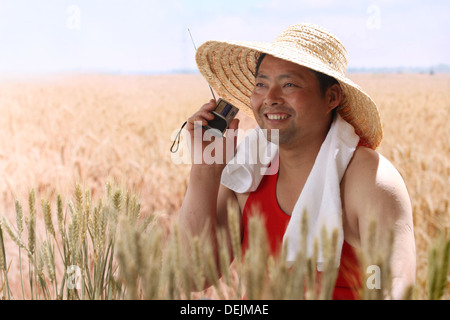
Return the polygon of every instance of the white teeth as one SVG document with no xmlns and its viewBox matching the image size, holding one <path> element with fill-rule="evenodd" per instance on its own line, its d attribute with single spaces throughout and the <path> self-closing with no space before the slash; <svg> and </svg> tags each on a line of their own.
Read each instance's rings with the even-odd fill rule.
<svg viewBox="0 0 450 320">
<path fill-rule="evenodd" d="M 268 119 L 271 120 L 280 120 L 287 119 L 288 117 L 288 115 L 271 114 L 267 114 Z"/>
</svg>

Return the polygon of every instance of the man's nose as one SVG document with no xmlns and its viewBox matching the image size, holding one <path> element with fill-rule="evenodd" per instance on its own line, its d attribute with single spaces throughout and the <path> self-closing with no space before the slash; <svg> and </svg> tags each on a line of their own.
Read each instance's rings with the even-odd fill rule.
<svg viewBox="0 0 450 320">
<path fill-rule="evenodd" d="M 282 91 L 280 87 L 274 86 L 275 87 L 271 87 L 267 92 L 265 99 L 265 104 L 268 106 L 277 106 L 283 104 Z"/>
</svg>

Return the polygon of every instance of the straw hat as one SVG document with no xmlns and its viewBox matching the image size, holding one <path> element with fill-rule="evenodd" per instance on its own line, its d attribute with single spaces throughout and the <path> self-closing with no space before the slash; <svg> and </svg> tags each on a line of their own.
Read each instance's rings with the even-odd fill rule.
<svg viewBox="0 0 450 320">
<path fill-rule="evenodd" d="M 361 137 L 364 144 L 372 149 L 376 149 L 382 140 L 382 127 L 377 107 L 374 101 L 357 85 L 345 76 L 347 65 L 347 53 L 342 43 L 330 32 L 319 26 L 311 24 L 296 24 L 281 33 L 273 43 L 227 41 L 208 41 L 198 48 L 196 56 L 196 62 L 201 73 L 216 92 L 222 97 L 253 118 L 253 113 L 250 106 L 250 97 L 255 86 L 255 70 L 258 58 L 262 52 L 306 67 L 333 77 L 339 82 L 343 92 L 343 100 L 338 108 L 339 114 L 355 128 L 355 132 Z"/>
</svg>

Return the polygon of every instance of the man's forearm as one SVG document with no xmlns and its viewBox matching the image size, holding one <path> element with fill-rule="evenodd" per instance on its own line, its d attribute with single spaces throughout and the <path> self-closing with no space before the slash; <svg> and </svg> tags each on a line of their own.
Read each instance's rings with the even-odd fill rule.
<svg viewBox="0 0 450 320">
<path fill-rule="evenodd" d="M 179 216 L 179 223 L 181 232 L 188 236 L 199 236 L 204 232 L 207 237 L 214 236 L 215 232 L 217 205 L 217 200 L 220 183 L 221 173 L 223 168 L 215 165 L 193 165 L 191 170 L 189 183 Z"/>
</svg>

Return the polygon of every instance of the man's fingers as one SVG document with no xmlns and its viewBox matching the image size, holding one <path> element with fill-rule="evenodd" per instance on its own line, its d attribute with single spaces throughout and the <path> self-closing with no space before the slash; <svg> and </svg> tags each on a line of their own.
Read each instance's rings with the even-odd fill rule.
<svg viewBox="0 0 450 320">
<path fill-rule="evenodd" d="M 215 100 L 211 99 L 208 103 L 204 104 L 200 109 L 200 111 L 206 110 L 207 111 L 212 111 L 216 108 L 216 104 Z"/>
<path fill-rule="evenodd" d="M 195 126 L 195 122 L 201 122 L 202 127 L 203 126 L 207 125 L 207 122 L 213 120 L 215 116 L 210 112 L 212 111 L 216 108 L 216 104 L 214 100 L 213 99 L 208 103 L 204 104 L 200 109 L 199 111 L 198 111 L 187 120 L 187 128 L 188 130 L 192 130 Z"/>
</svg>

